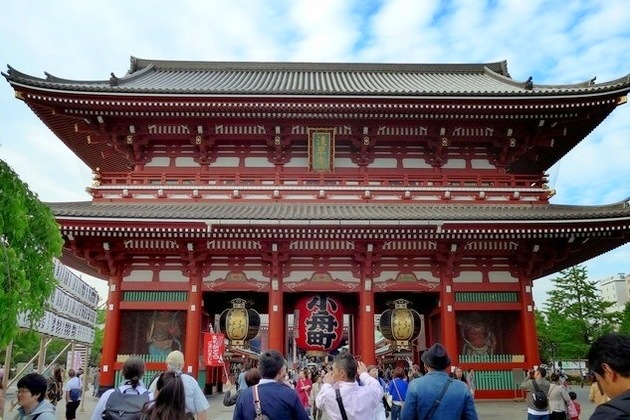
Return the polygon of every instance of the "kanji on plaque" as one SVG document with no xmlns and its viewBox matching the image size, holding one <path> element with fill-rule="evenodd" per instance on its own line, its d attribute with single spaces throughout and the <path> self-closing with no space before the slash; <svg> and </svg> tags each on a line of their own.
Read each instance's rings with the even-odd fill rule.
<svg viewBox="0 0 630 420">
<path fill-rule="evenodd" d="M 224 366 L 225 337 L 223 334 L 211 333 L 203 333 L 203 341 L 204 343 L 203 354 L 206 366 Z"/>
</svg>

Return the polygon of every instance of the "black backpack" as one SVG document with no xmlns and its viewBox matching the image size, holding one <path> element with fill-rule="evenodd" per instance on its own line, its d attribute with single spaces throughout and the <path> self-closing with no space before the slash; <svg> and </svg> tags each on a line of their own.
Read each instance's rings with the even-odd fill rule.
<svg viewBox="0 0 630 420">
<path fill-rule="evenodd" d="M 109 397 L 106 403 L 106 408 L 102 415 L 102 419 L 109 420 L 117 420 L 121 419 L 128 420 L 137 420 L 141 419 L 145 405 L 149 400 L 149 390 L 141 394 L 136 390 L 132 388 L 126 390 L 122 393 L 118 387 L 114 391 Z"/>
<path fill-rule="evenodd" d="M 539 387 L 535 379 L 532 379 L 532 383 L 535 390 L 532 394 L 533 403 L 536 408 L 540 410 L 545 410 L 548 406 L 548 400 L 547 396 Z"/>
</svg>

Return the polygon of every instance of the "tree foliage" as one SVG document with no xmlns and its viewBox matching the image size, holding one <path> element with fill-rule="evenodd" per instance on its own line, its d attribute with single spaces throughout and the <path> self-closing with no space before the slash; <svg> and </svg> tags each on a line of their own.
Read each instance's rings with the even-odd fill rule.
<svg viewBox="0 0 630 420">
<path fill-rule="evenodd" d="M 12 363 L 26 363 L 39 351 L 40 345 L 40 334 L 32 330 L 20 330 L 13 340 L 12 357 Z M 52 339 L 46 350 L 46 356 L 45 360 L 46 364 L 50 364 L 53 359 L 58 356 L 67 345 L 67 341 L 59 339 Z M 65 364 L 66 359 L 67 349 L 57 360 L 57 363 Z M 6 347 L 0 351 L 0 359 L 4 361 L 6 353 Z M 38 362 L 35 359 L 35 364 Z"/>
<path fill-rule="evenodd" d="M 106 315 L 106 311 L 102 306 L 96 310 L 97 312 L 97 319 L 94 332 L 95 332 L 94 340 L 92 344 L 90 357 L 89 360 L 90 365 L 96 366 L 100 365 L 102 348 L 103 344 L 104 331 L 104 327 Z"/>
<path fill-rule="evenodd" d="M 619 328 L 619 332 L 621 333 L 630 335 L 630 301 L 626 303 L 624 309 L 622 312 L 620 327 Z"/>
<path fill-rule="evenodd" d="M 584 358 L 592 342 L 601 335 L 607 332 L 613 331 L 619 320 L 620 313 L 612 311 L 613 303 L 605 301 L 600 294 L 597 282 L 588 280 L 587 269 L 583 266 L 578 265 L 560 272 L 560 276 L 552 279 L 553 286 L 543 312 L 544 326 L 539 325 L 540 343 L 549 347 L 541 349 L 550 356 L 553 348 L 556 360 L 563 359 L 575 359 Z"/>
<path fill-rule="evenodd" d="M 62 239 L 56 222 L 51 212 L 5 162 L 0 160 L 0 309 L 0 346 L 5 346 L 15 337 L 19 330 L 17 318 L 19 313 L 30 313 L 31 323 L 39 320 L 44 313 L 47 300 L 54 290 L 57 283 L 53 275 L 53 258 L 61 255 Z"/>
</svg>

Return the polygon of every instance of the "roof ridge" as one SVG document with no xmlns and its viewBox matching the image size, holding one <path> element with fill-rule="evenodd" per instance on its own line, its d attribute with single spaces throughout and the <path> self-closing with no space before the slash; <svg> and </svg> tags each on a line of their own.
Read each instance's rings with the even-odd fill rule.
<svg viewBox="0 0 630 420">
<path fill-rule="evenodd" d="M 486 63 L 389 63 L 367 62 L 309 62 L 251 61 L 198 61 L 176 60 L 162 60 L 144 59 L 132 56 L 129 74 L 153 65 L 158 70 L 196 70 L 271 71 L 281 70 L 341 72 L 347 71 L 356 72 L 408 72 L 412 73 L 419 72 L 439 72 L 454 73 L 461 72 L 465 73 L 476 72 L 483 73 L 485 68 L 489 68 L 500 74 L 507 74 L 507 65 L 505 61 Z"/>
</svg>

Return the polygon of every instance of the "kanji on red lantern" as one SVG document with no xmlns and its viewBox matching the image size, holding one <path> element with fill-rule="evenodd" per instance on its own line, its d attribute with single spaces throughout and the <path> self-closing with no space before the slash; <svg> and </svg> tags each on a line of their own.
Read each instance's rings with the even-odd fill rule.
<svg viewBox="0 0 630 420">
<path fill-rule="evenodd" d="M 299 348 L 308 352 L 329 352 L 338 348 L 342 340 L 343 330 L 343 308 L 341 304 L 331 296 L 323 295 L 309 295 L 301 298 L 296 304 L 295 310 L 296 334 L 296 343 Z"/>
</svg>

